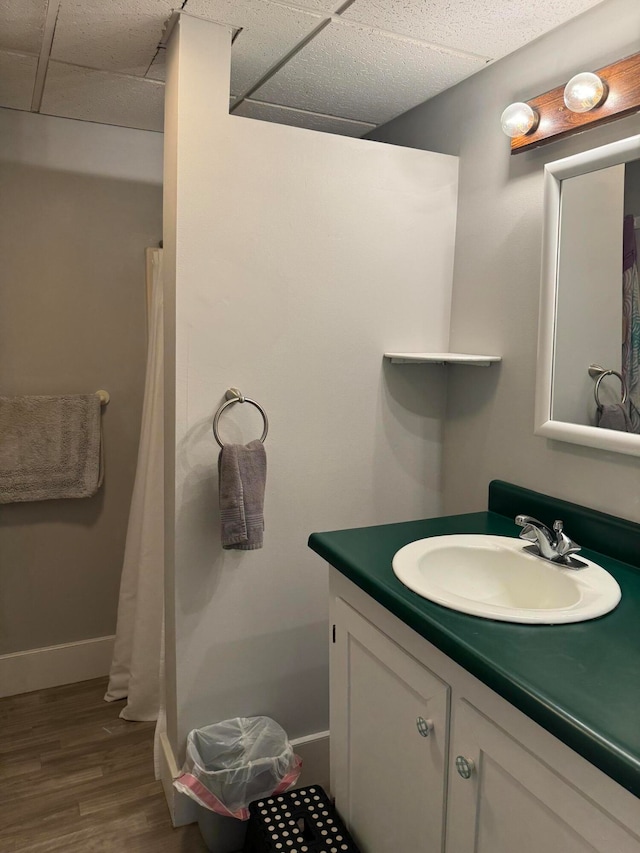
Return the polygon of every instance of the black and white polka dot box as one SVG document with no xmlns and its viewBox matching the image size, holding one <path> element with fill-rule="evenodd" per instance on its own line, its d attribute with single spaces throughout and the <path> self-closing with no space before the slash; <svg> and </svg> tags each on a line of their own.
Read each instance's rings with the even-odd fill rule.
<svg viewBox="0 0 640 853">
<path fill-rule="evenodd" d="M 250 815 L 243 853 L 360 853 L 323 789 L 318 786 L 310 786 L 253 802 L 249 808 Z"/>
</svg>

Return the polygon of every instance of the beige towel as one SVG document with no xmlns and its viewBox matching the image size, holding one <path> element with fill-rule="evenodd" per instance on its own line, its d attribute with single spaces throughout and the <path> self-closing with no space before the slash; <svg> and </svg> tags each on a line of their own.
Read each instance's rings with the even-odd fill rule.
<svg viewBox="0 0 640 853">
<path fill-rule="evenodd" d="M 50 499 L 89 497 L 96 493 L 102 482 L 101 406 L 97 394 L 88 395 L 0 397 L 0 503 L 35 501 Z"/>
<path fill-rule="evenodd" d="M 219 455 L 219 488 L 222 544 L 224 549 L 251 550 L 260 549 L 263 545 L 264 517 L 263 510 L 266 475 L 266 456 L 263 444 L 257 439 L 246 445 L 230 444 L 224 445 Z"/>
</svg>

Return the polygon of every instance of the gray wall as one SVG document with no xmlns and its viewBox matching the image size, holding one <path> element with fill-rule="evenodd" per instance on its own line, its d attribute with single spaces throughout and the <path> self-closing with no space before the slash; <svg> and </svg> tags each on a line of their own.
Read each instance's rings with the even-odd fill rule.
<svg viewBox="0 0 640 853">
<path fill-rule="evenodd" d="M 13 504 L 0 507 L 0 654 L 113 634 L 121 567 L 136 460 L 146 358 L 145 277 L 144 247 L 157 244 L 162 230 L 161 135 L 0 110 L 0 257 L 2 261 L 0 296 L 0 393 L 5 395 L 83 393 L 105 387 L 113 397 L 104 414 L 105 486 L 92 499 Z M 153 182 L 149 164 L 155 158 L 158 182 Z"/>
<path fill-rule="evenodd" d="M 452 513 L 484 508 L 488 482 L 496 477 L 635 520 L 640 520 L 640 459 L 549 440 L 533 435 L 537 336 L 542 230 L 543 168 L 545 163 L 640 132 L 640 116 L 636 115 L 511 158 L 508 139 L 500 130 L 500 112 L 512 101 L 527 99 L 562 84 L 578 71 L 596 69 L 637 51 L 640 43 L 640 5 L 637 0 L 608 0 L 375 132 L 375 139 L 460 155 L 459 203 L 454 279 L 451 342 L 454 351 L 499 353 L 505 361 L 483 372 L 463 367 L 450 368 L 443 470 L 444 510 Z"/>
</svg>

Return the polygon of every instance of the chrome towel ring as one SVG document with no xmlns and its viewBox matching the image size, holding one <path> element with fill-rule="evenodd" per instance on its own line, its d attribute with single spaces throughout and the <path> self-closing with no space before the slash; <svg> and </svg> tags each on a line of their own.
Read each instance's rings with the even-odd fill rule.
<svg viewBox="0 0 640 853">
<path fill-rule="evenodd" d="M 264 428 L 260 440 L 263 444 L 268 434 L 269 424 L 265 410 L 255 401 L 246 397 L 236 388 L 231 388 L 225 393 L 226 401 L 219 408 L 216 413 L 213 420 L 213 434 L 216 441 L 221 448 L 225 446 L 220 438 L 218 430 L 218 425 L 221 415 L 227 408 L 235 403 L 248 403 L 257 408 L 262 416 L 264 423 Z"/>
<path fill-rule="evenodd" d="M 621 404 L 626 403 L 628 395 L 627 387 L 623 376 L 618 372 L 611 369 L 604 368 L 596 364 L 589 365 L 589 373 L 593 378 L 597 377 L 594 388 L 594 398 L 599 411 L 603 408 L 602 404 L 599 399 L 599 391 L 600 385 L 603 379 L 608 376 L 615 376 L 619 379 L 621 386 Z"/>
</svg>

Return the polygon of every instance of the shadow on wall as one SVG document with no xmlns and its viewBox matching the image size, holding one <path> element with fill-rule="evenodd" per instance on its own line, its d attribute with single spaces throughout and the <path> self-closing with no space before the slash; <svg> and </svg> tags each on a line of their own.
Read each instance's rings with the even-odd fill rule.
<svg viewBox="0 0 640 853">
<path fill-rule="evenodd" d="M 193 664 L 192 682 L 180 686 L 180 694 L 187 697 L 186 707 L 179 711 L 181 730 L 179 748 L 182 759 L 186 735 L 191 729 L 236 716 L 268 715 L 282 725 L 291 739 L 324 729 L 328 714 L 328 624 L 322 621 L 265 635 L 224 642 L 218 637 L 207 647 L 192 648 L 189 657 Z M 211 660 L 216 660 L 216 680 L 211 682 Z M 294 726 L 298 720 L 305 720 L 305 731 L 298 731 Z M 313 691 L 302 689 L 302 683 L 316 685 L 319 689 Z M 321 708 L 316 701 L 317 695 L 322 695 L 326 701 Z M 278 660 L 278 668 L 272 665 Z"/>
<path fill-rule="evenodd" d="M 445 381 L 447 368 L 438 365 L 422 364 L 406 364 L 402 365 L 392 364 L 388 358 L 382 358 L 382 389 L 384 396 L 384 409 L 405 427 L 410 429 L 415 436 L 423 434 L 415 428 L 422 421 L 417 421 L 411 426 L 413 416 L 432 421 L 440 419 L 443 415 L 446 386 Z"/>
<path fill-rule="evenodd" d="M 464 404 L 464 418 L 484 407 L 491 398 L 499 379 L 499 365 L 483 368 L 417 364 L 395 365 L 385 358 L 383 363 L 379 401 L 379 415 L 384 425 L 385 441 L 391 446 L 396 464 L 405 474 L 405 479 L 416 491 L 416 517 L 434 516 L 441 512 L 440 500 L 441 490 L 441 464 L 447 406 L 448 383 L 453 371 L 466 371 L 471 380 Z M 399 426 L 407 441 L 398 442 Z M 388 483 L 380 482 L 379 487 L 383 490 L 388 489 Z M 407 520 L 405 516 L 395 520 Z"/>
<path fill-rule="evenodd" d="M 455 399 L 455 409 L 452 405 L 447 408 L 447 416 L 457 420 L 469 418 L 494 405 L 496 390 L 500 380 L 503 367 L 503 363 L 496 363 L 487 368 L 469 367 L 459 365 L 447 367 L 448 370 L 459 371 L 462 375 L 458 377 L 457 388 L 464 387 L 464 394 L 457 393 Z M 533 424 L 533 408 L 530 419 Z"/>
<path fill-rule="evenodd" d="M 22 528 L 45 523 L 51 523 L 54 518 L 56 525 L 85 527 L 90 528 L 96 523 L 102 513 L 105 500 L 105 493 L 110 489 L 106 478 L 98 492 L 90 498 L 61 500 L 52 500 L 4 504 L 0 513 L 0 527 L 15 528 Z"/>
<path fill-rule="evenodd" d="M 96 495 L 90 498 L 69 500 L 51 500 L 5 504 L 0 507 L 0 562 L 5 570 L 0 572 L 0 655 L 48 643 L 45 635 L 41 641 L 30 623 L 57 619 L 58 597 L 66 591 L 72 593 L 65 598 L 70 598 L 78 588 L 78 573 L 86 578 L 95 555 L 92 546 L 91 533 L 102 517 L 108 485 L 106 480 Z M 74 635 L 65 636 L 65 628 L 60 619 L 60 642 L 76 639 Z M 34 594 L 42 600 L 42 609 L 34 614 L 32 605 Z M 21 626 L 22 634 L 17 640 L 13 626 L 16 621 Z M 43 566 L 45 575 L 39 577 Z M 34 581 L 38 588 L 33 590 Z M 46 542 L 40 541 L 46 535 Z"/>
<path fill-rule="evenodd" d="M 211 601 L 218 587 L 225 559 L 241 558 L 243 552 L 224 552 L 221 544 L 220 533 L 221 520 L 218 495 L 217 460 L 219 449 L 212 435 L 212 424 L 210 419 L 203 419 L 194 424 L 178 445 L 176 459 L 177 475 L 182 481 L 181 496 L 177 503 L 179 507 L 176 522 L 176 565 L 188 569 L 190 583 L 180 585 L 180 608 L 184 614 L 197 614 L 201 612 L 203 601 Z M 203 461 L 203 449 L 211 456 Z"/>
<path fill-rule="evenodd" d="M 427 365 L 395 365 L 383 358 L 378 397 L 377 415 L 383 426 L 383 431 L 378 435 L 375 456 L 385 455 L 391 449 L 394 465 L 403 476 L 395 481 L 403 484 L 397 487 L 412 490 L 414 494 L 412 517 L 436 516 L 440 510 L 441 472 L 441 460 L 443 433 L 443 422 L 446 406 L 446 370 L 439 366 Z M 387 504 L 388 474 L 375 468 L 375 493 L 381 495 L 381 509 Z M 406 511 L 396 518 L 384 517 L 389 522 L 407 520 Z M 401 434 L 405 439 L 401 441 L 397 440 Z"/>
</svg>

